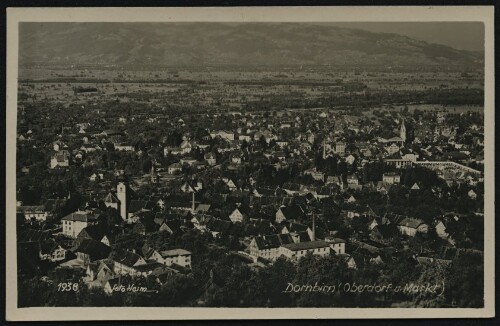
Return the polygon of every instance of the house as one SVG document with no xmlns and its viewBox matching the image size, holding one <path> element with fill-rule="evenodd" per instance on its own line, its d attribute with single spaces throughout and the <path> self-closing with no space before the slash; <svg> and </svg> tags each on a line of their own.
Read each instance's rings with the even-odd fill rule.
<svg viewBox="0 0 500 326">
<path fill-rule="evenodd" d="M 137 234 L 144 235 L 145 235 L 152 232 L 158 231 L 159 227 L 158 226 L 154 221 L 153 219 L 147 218 L 140 218 L 134 225 L 132 231 Z"/>
<path fill-rule="evenodd" d="M 216 158 L 214 154 L 212 153 L 206 153 L 204 156 L 204 158 L 208 165 L 212 166 L 216 165 Z"/>
<path fill-rule="evenodd" d="M 468 193 L 469 198 L 474 200 L 477 198 L 477 194 L 474 192 L 475 191 L 471 189 Z"/>
<path fill-rule="evenodd" d="M 438 220 L 435 225 L 434 227 L 437 235 L 441 238 L 444 239 L 448 239 L 449 237 L 449 233 L 446 232 L 446 225 L 444 221 L 442 220 Z"/>
<path fill-rule="evenodd" d="M 39 230 L 27 229 L 17 234 L 17 239 L 18 243 L 36 242 L 40 242 L 48 240 L 51 238 L 51 231 L 49 230 L 43 230 L 45 231 Z"/>
<path fill-rule="evenodd" d="M 200 204 L 202 203 L 195 205 L 194 214 L 205 214 L 209 212 L 211 207 L 211 205 L 209 204 Z"/>
<path fill-rule="evenodd" d="M 182 154 L 186 154 L 191 152 L 193 146 L 192 146 L 191 142 L 186 139 L 182 141 L 180 145 L 181 151 Z"/>
<path fill-rule="evenodd" d="M 310 227 L 306 225 L 298 223 L 292 221 L 287 223 L 286 223 L 281 230 L 281 234 L 290 234 L 292 237 L 293 242 L 295 243 L 314 240 L 314 236 L 313 232 Z"/>
<path fill-rule="evenodd" d="M 120 201 L 116 195 L 115 193 L 109 192 L 104 199 L 104 203 L 106 207 L 110 207 L 116 209 L 118 212 L 120 208 Z"/>
<path fill-rule="evenodd" d="M 400 151 L 400 147 L 394 143 L 392 143 L 392 144 L 385 148 L 388 154 L 388 155 L 392 155 Z"/>
<path fill-rule="evenodd" d="M 388 144 L 399 144 L 402 146 L 404 145 L 404 141 L 401 137 L 397 136 L 389 138 L 386 138 L 378 137 L 378 141 L 379 143 Z M 398 150 L 399 152 L 399 149 Z"/>
<path fill-rule="evenodd" d="M 185 193 L 193 193 L 197 192 L 194 185 L 189 184 L 191 183 L 185 182 L 180 188 L 181 191 Z"/>
<path fill-rule="evenodd" d="M 345 193 L 343 197 L 344 197 L 344 202 L 347 203 L 355 203 L 356 201 L 355 197 L 353 195 Z"/>
<path fill-rule="evenodd" d="M 95 275 L 95 279 L 102 287 L 109 280 L 118 276 L 114 273 L 113 268 L 113 262 L 111 261 L 104 260 L 100 262 Z M 88 266 L 92 265 L 92 263 Z"/>
<path fill-rule="evenodd" d="M 195 158 L 191 157 L 185 157 L 180 159 L 180 163 L 181 165 L 188 164 L 186 165 L 190 166 L 194 165 L 197 161 Z"/>
<path fill-rule="evenodd" d="M 250 142 L 252 139 L 252 137 L 248 135 L 239 135 L 238 138 L 238 140 L 243 141 Z"/>
<path fill-rule="evenodd" d="M 124 250 L 122 251 L 116 252 L 113 258 L 113 272 L 120 275 L 129 275 L 134 276 L 139 274 L 135 267 L 146 264 L 146 261 L 139 255 L 133 251 Z"/>
<path fill-rule="evenodd" d="M 182 149 L 179 147 L 168 147 L 168 146 L 164 148 L 164 155 L 166 158 L 169 154 L 169 153 L 173 155 L 181 155 L 182 153 Z"/>
<path fill-rule="evenodd" d="M 238 222 L 243 223 L 246 218 L 246 216 L 237 208 L 236 207 L 230 215 L 229 214 L 229 219 L 234 223 Z"/>
<path fill-rule="evenodd" d="M 20 206 L 16 208 L 17 213 L 19 214 L 23 214 L 25 219 L 28 220 L 32 220 L 34 219 L 38 221 L 44 221 L 48 218 L 48 213 L 43 205 L 37 205 L 35 206 Z"/>
<path fill-rule="evenodd" d="M 231 221 L 218 219 L 213 217 L 208 219 L 207 220 L 206 218 L 204 227 L 205 231 L 210 232 L 213 238 L 217 238 L 226 233 L 231 229 L 232 225 L 233 225 Z"/>
<path fill-rule="evenodd" d="M 100 180 L 103 180 L 104 178 L 104 177 L 103 173 L 93 173 L 89 178 L 90 181 L 93 182 Z"/>
<path fill-rule="evenodd" d="M 62 231 L 65 236 L 72 238 L 76 238 L 81 231 L 88 226 L 92 225 L 97 223 L 97 216 L 92 213 L 84 211 L 78 211 L 67 215 L 61 219 L 63 229 Z"/>
<path fill-rule="evenodd" d="M 91 239 L 96 241 L 101 242 L 108 246 L 111 246 L 110 240 L 110 236 L 108 231 L 105 226 L 98 224 L 92 224 L 82 229 L 74 241 L 74 247 L 78 247 L 84 239 Z"/>
<path fill-rule="evenodd" d="M 222 178 L 223 182 L 226 184 L 230 191 L 234 191 L 237 190 L 237 187 L 233 180 L 232 180 L 228 178 Z"/>
<path fill-rule="evenodd" d="M 326 182 L 327 186 L 329 184 L 334 184 L 338 186 L 339 186 L 342 190 L 343 186 L 342 178 L 341 178 L 337 176 L 328 176 Z"/>
<path fill-rule="evenodd" d="M 357 269 L 357 267 L 356 263 L 354 259 L 351 255 L 347 254 L 343 254 L 339 256 L 344 260 L 344 261 L 349 269 Z"/>
<path fill-rule="evenodd" d="M 359 180 L 357 176 L 358 175 L 352 174 L 351 174 L 347 176 L 347 184 L 350 185 L 359 185 Z"/>
<path fill-rule="evenodd" d="M 242 157 L 241 153 L 232 153 L 230 156 L 231 163 L 234 164 L 241 164 L 242 162 Z"/>
<path fill-rule="evenodd" d="M 418 183 L 415 182 L 410 189 L 413 190 L 420 190 L 420 185 L 419 187 Z"/>
<path fill-rule="evenodd" d="M 337 142 L 334 147 L 334 152 L 337 154 L 343 155 L 345 152 L 346 148 L 346 144 L 342 142 Z"/>
<path fill-rule="evenodd" d="M 118 290 L 115 289 L 119 289 L 121 284 L 120 283 L 120 279 L 118 278 L 114 278 L 107 280 L 104 285 L 103 289 L 106 294 L 110 295 L 114 292 Z"/>
<path fill-rule="evenodd" d="M 297 205 L 293 205 L 289 206 L 281 206 L 278 210 L 275 215 L 276 220 L 277 224 L 287 220 L 298 220 L 302 219 L 305 215 L 305 214 L 301 207 Z"/>
<path fill-rule="evenodd" d="M 60 245 L 52 239 L 47 240 L 39 242 L 40 252 L 40 258 L 43 262 L 43 260 L 47 260 L 51 262 L 57 262 L 65 259 L 67 250 Z"/>
<path fill-rule="evenodd" d="M 83 239 L 75 250 L 76 255 L 78 260 L 83 263 L 84 266 L 86 266 L 92 262 L 108 258 L 111 251 L 111 248 L 103 243 L 92 239 Z"/>
<path fill-rule="evenodd" d="M 378 224 L 371 228 L 370 231 L 370 239 L 385 244 L 387 244 L 397 237 L 399 236 L 398 229 L 396 225 L 392 224 Z"/>
<path fill-rule="evenodd" d="M 69 151 L 65 150 L 63 150 L 55 153 L 54 154 L 51 158 L 50 164 L 50 168 L 53 169 L 57 167 L 68 167 L 69 165 L 69 161 L 70 155 Z"/>
<path fill-rule="evenodd" d="M 191 252 L 183 249 L 170 249 L 172 250 L 167 250 L 159 252 L 161 259 L 157 260 L 159 262 L 167 266 L 178 265 L 187 268 L 191 268 Z"/>
<path fill-rule="evenodd" d="M 146 244 L 144 244 L 141 248 L 141 256 L 148 262 L 154 261 L 157 262 L 157 261 L 162 259 L 162 258 L 158 251 L 155 249 L 151 247 Z"/>
<path fill-rule="evenodd" d="M 279 247 L 279 253 L 288 259 L 296 261 L 310 253 L 314 255 L 318 255 L 324 257 L 329 256 L 331 252 L 331 248 L 329 243 L 325 241 L 317 240 L 319 241 L 314 241 L 295 243 L 285 244 Z"/>
<path fill-rule="evenodd" d="M 159 227 L 159 231 L 164 232 L 171 234 L 177 233 L 177 234 L 181 232 L 181 221 L 179 220 L 163 220 Z"/>
<path fill-rule="evenodd" d="M 411 166 L 413 162 L 412 161 L 401 158 L 400 155 L 396 155 L 398 156 L 390 156 L 392 157 L 385 158 L 385 162 L 389 165 L 392 165 L 396 167 L 397 168 L 404 168 L 408 166 Z"/>
<path fill-rule="evenodd" d="M 327 236 L 326 238 L 325 236 L 325 242 L 329 243 L 331 248 L 335 254 L 340 255 L 346 254 L 345 253 L 345 247 L 346 241 L 342 239 L 331 236 Z"/>
<path fill-rule="evenodd" d="M 182 165 L 179 163 L 173 163 L 169 165 L 167 169 L 169 175 L 174 175 L 181 172 L 182 170 Z"/>
<path fill-rule="evenodd" d="M 400 232 L 401 233 L 412 237 L 416 235 L 417 232 L 423 233 L 427 233 L 428 231 L 428 225 L 424 223 L 421 219 L 406 217 L 401 220 L 397 225 L 398 228 Z"/>
<path fill-rule="evenodd" d="M 114 143 L 114 146 L 115 150 L 120 151 L 135 151 L 135 150 L 134 146 L 130 145 L 131 144 L 119 143 Z"/>
<path fill-rule="evenodd" d="M 387 173 L 383 173 L 382 179 L 383 183 L 388 184 L 399 184 L 400 182 L 400 175 L 396 173 L 392 172 L 385 172 Z"/>
<path fill-rule="evenodd" d="M 275 143 L 281 148 L 284 148 L 288 146 L 289 142 L 288 144 L 288 141 L 280 140 Z"/>
<path fill-rule="evenodd" d="M 350 165 L 351 165 L 355 162 L 356 158 L 352 155 L 351 154 L 349 155 L 345 158 L 345 162 Z"/>
<path fill-rule="evenodd" d="M 305 171 L 304 170 L 304 175 L 310 175 L 314 180 L 319 181 L 324 181 L 325 174 L 323 172 L 315 170 L 317 169 L 315 168 L 311 169 L 309 169 Z"/>
<path fill-rule="evenodd" d="M 281 255 L 280 250 L 281 245 L 294 243 L 291 234 L 273 234 L 271 235 L 267 235 L 254 237 L 251 241 L 249 245 L 248 249 L 251 255 L 255 257 L 259 257 L 273 261 Z"/>
<path fill-rule="evenodd" d="M 153 210 L 154 210 L 156 204 L 154 202 L 143 200 L 131 200 L 128 208 L 127 217 L 125 220 L 127 223 L 132 224 L 137 222 L 141 214 L 145 212 L 149 212 Z"/>
<path fill-rule="evenodd" d="M 401 158 L 408 161 L 415 163 L 419 157 L 419 156 L 417 153 L 407 150 L 403 148 L 402 150 L 401 148 Z"/>
<path fill-rule="evenodd" d="M 212 139 L 218 137 L 225 140 L 230 141 L 234 141 L 235 139 L 235 134 L 229 131 L 221 130 L 219 131 L 211 132 L 210 135 Z"/>
</svg>

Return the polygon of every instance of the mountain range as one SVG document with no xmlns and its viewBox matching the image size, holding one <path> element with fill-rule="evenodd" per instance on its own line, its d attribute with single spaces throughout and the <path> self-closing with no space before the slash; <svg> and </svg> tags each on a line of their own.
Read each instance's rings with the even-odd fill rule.
<svg viewBox="0 0 500 326">
<path fill-rule="evenodd" d="M 483 63 L 484 53 L 459 50 L 443 45 L 433 44 L 392 33 L 376 33 L 350 28 L 343 28 L 329 25 L 325 23 L 21 23 L 19 39 L 19 64 L 43 63 L 48 64 L 102 64 L 123 65 L 146 64 L 169 66 L 196 65 L 343 65 L 420 66 L 427 65 L 478 66 Z"/>
</svg>

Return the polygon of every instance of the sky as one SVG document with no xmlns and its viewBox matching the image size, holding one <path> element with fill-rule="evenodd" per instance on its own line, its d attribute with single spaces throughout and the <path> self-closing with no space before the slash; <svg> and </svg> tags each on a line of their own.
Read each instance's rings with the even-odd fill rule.
<svg viewBox="0 0 500 326">
<path fill-rule="evenodd" d="M 446 45 L 460 50 L 479 51 L 484 51 L 484 27 L 483 23 L 477 22 L 366 22 L 338 23 L 331 24 L 336 26 L 360 29 L 373 32 L 394 33 L 406 36 L 431 43 Z"/>
</svg>

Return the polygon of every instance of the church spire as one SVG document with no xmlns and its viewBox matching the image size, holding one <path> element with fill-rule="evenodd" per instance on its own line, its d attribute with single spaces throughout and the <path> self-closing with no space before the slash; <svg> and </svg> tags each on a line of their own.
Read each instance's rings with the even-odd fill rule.
<svg viewBox="0 0 500 326">
<path fill-rule="evenodd" d="M 406 129 L 404 121 L 404 119 L 403 117 L 400 129 L 400 138 L 404 141 L 402 142 L 406 142 Z"/>
</svg>

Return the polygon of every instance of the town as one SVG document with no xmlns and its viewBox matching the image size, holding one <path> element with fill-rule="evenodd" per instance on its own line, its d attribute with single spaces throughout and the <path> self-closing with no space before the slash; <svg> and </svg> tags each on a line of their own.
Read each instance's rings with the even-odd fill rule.
<svg viewBox="0 0 500 326">
<path fill-rule="evenodd" d="M 19 85 L 17 152 L 17 229 L 19 282 L 23 305 L 92 305 L 217 306 L 398 306 L 409 302 L 422 306 L 482 306 L 482 296 L 462 293 L 482 279 L 484 164 L 484 128 L 483 107 L 466 104 L 383 104 L 371 106 L 279 107 L 253 108 L 218 99 L 226 84 L 213 86 L 200 110 L 179 107 L 182 103 L 201 104 L 199 95 L 181 89 L 177 104 L 162 108 L 157 101 L 127 93 L 123 98 L 108 90 L 114 86 L 95 82 L 96 87 L 73 86 L 74 92 L 60 96 L 66 82 L 24 80 Z M 316 281 L 353 281 L 405 283 L 441 279 L 445 284 L 445 295 L 438 298 L 395 294 L 375 294 L 370 298 L 331 296 L 320 301 L 302 294 L 283 293 L 288 283 L 304 282 L 313 273 Z M 358 101 L 387 91 L 372 89 L 368 96 L 366 85 L 355 89 L 346 86 L 341 94 Z M 60 293 L 53 294 L 66 281 L 78 285 Z M 311 90 L 332 85 L 310 85 Z M 378 73 L 363 73 L 367 80 Z M 350 83 L 337 81 L 341 88 Z M 245 104 L 245 96 L 236 102 Z M 278 88 L 279 81 L 268 88 Z"/>
</svg>

